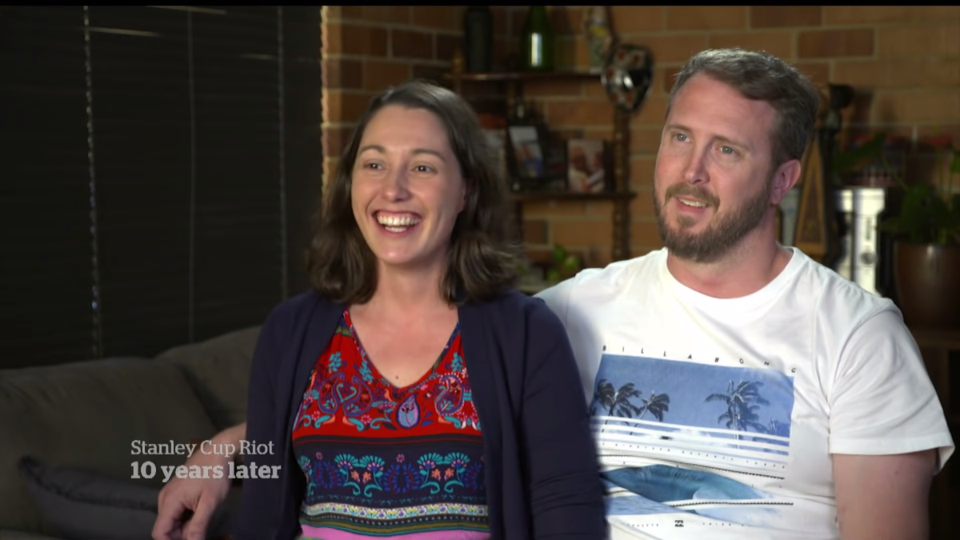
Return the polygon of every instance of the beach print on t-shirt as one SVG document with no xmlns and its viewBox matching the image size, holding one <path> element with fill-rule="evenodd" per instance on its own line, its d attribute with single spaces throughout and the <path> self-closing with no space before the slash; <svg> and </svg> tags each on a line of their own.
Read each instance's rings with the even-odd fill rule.
<svg viewBox="0 0 960 540">
<path fill-rule="evenodd" d="M 773 368 L 736 366 L 649 357 L 603 354 L 597 375 L 590 407 L 592 427 L 599 444 L 604 480 L 608 490 L 607 515 L 631 516 L 688 513 L 743 525 L 764 526 L 776 520 L 778 507 L 787 504 L 763 489 L 782 482 L 790 453 L 790 422 L 794 401 L 793 378 Z"/>
</svg>

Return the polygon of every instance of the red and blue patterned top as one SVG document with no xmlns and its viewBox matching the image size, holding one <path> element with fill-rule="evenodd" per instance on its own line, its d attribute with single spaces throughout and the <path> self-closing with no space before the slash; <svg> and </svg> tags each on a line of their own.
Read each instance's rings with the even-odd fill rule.
<svg viewBox="0 0 960 540">
<path fill-rule="evenodd" d="M 346 310 L 329 345 L 316 362 L 298 414 L 292 437 L 295 456 L 305 475 L 307 487 L 300 510 L 301 540 L 346 540 L 366 537 L 476 540 L 489 538 L 483 460 L 483 444 L 478 416 L 472 401 L 471 389 L 457 326 L 434 366 L 417 382 L 399 389 L 381 375 L 367 357 Z"/>
</svg>

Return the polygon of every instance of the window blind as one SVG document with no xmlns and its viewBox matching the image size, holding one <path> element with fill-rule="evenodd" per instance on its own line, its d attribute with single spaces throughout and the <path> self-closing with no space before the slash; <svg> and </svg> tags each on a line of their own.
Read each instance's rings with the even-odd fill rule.
<svg viewBox="0 0 960 540">
<path fill-rule="evenodd" d="M 0 130 L 6 171 L 0 190 L 4 260 L 0 273 L 4 294 L 1 324 L 7 336 L 2 368 L 46 364 L 114 356 L 152 356 L 172 346 L 203 340 L 239 328 L 260 324 L 274 304 L 307 288 L 300 255 L 309 242 L 308 216 L 319 200 L 321 183 L 320 36 L 319 6 L 271 7 L 71 7 L 0 7 L 0 57 L 5 75 L 0 82 Z"/>
</svg>

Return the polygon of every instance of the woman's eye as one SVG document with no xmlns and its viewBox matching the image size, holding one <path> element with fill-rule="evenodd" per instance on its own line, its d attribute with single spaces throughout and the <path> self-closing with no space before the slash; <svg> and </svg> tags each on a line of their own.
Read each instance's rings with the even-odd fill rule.
<svg viewBox="0 0 960 540">
<path fill-rule="evenodd" d="M 414 168 L 418 172 L 425 173 L 432 172 L 433 168 L 429 166 L 425 165 L 419 165 Z"/>
<path fill-rule="evenodd" d="M 372 169 L 376 170 L 377 169 L 381 168 L 381 165 L 378 163 L 367 163 L 366 165 L 365 163 L 365 168 Z"/>
</svg>

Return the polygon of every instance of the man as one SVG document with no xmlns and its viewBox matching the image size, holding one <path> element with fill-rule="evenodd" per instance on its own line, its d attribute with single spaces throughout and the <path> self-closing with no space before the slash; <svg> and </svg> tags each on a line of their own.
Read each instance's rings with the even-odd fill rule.
<svg viewBox="0 0 960 540">
<path fill-rule="evenodd" d="M 682 69 L 672 90 L 656 165 L 654 205 L 665 249 L 580 275 L 540 294 L 564 322 L 579 363 L 592 414 L 608 498 L 611 538 L 777 538 L 910 539 L 927 537 L 927 497 L 932 478 L 954 450 L 945 419 L 914 342 L 892 302 L 871 295 L 799 252 L 776 243 L 775 207 L 800 178 L 801 160 L 815 122 L 819 94 L 806 78 L 774 56 L 738 50 L 699 53 Z"/>
<path fill-rule="evenodd" d="M 800 177 L 800 160 L 811 136 L 818 104 L 817 91 L 799 72 L 773 56 L 734 49 L 702 52 L 691 59 L 678 76 L 671 95 L 656 166 L 654 205 L 665 249 L 600 269 L 592 269 L 539 294 L 564 321 L 581 369 L 586 397 L 590 404 L 608 498 L 607 513 L 613 539 L 760 538 L 914 539 L 927 537 L 927 498 L 932 478 L 951 455 L 954 447 L 940 406 L 914 342 L 892 302 L 871 295 L 796 250 L 778 245 L 775 232 L 775 207 Z M 207 509 L 206 498 L 220 502 L 222 495 L 196 481 L 176 481 L 164 489 L 154 539 L 164 538 L 184 507 Z"/>
</svg>

